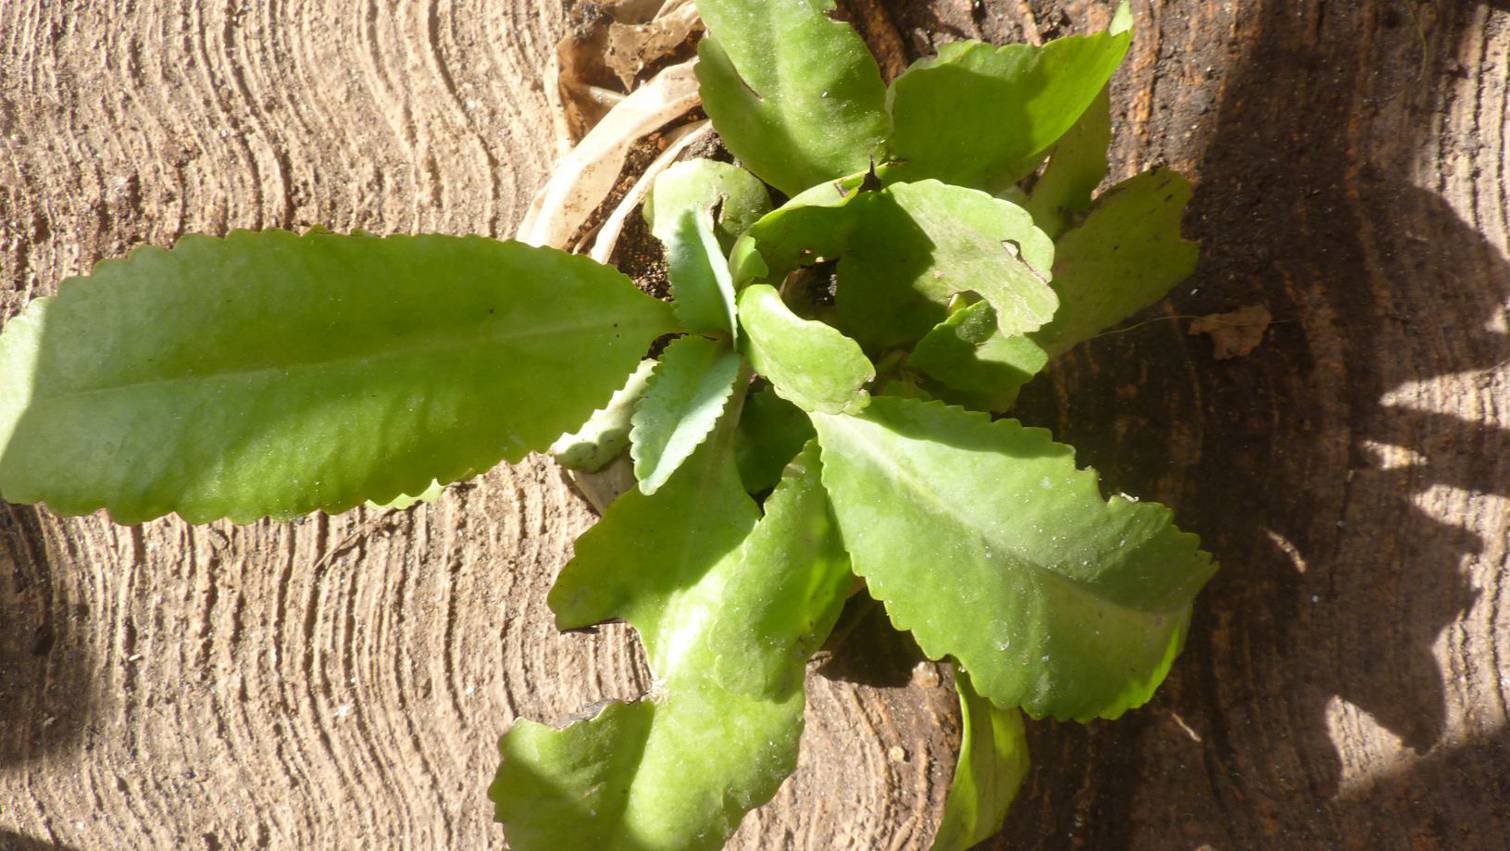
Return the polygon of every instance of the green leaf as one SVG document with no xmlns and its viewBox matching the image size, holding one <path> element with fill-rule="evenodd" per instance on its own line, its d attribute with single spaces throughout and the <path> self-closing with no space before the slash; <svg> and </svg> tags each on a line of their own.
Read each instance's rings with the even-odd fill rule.
<svg viewBox="0 0 1510 851">
<path fill-rule="evenodd" d="M 365 504 L 368 508 L 376 510 L 395 510 L 402 511 L 421 503 L 431 504 L 438 500 L 444 492 L 446 486 L 437 481 L 432 481 L 432 483 L 422 491 L 413 495 L 404 494 L 384 503 L 369 501 Z"/>
<path fill-rule="evenodd" d="M 739 295 L 739 321 L 745 333 L 742 339 L 743 351 L 757 373 L 769 380 L 778 395 L 807 411 L 839 412 L 863 407 L 868 397 L 863 386 L 875 377 L 875 369 L 856 343 L 832 327 L 817 321 L 800 319 L 784 304 L 779 293 L 770 285 L 756 284 L 745 288 Z"/>
<path fill-rule="evenodd" d="M 1024 723 L 1018 709 L 1000 709 L 977 693 L 966 675 L 956 670 L 955 681 L 961 704 L 962 737 L 958 761 L 932 851 L 964 851 L 991 838 L 1001 830 L 1010 807 L 1026 777 L 1029 767 L 1028 748 Z"/>
<path fill-rule="evenodd" d="M 1190 184 L 1176 172 L 1162 168 L 1136 176 L 1110 189 L 1097 200 L 1083 224 L 1059 238 L 1053 281 L 1062 306 L 1051 323 L 1031 336 L 1052 357 L 1114 325 L 1159 300 L 1194 272 L 1199 254 L 1199 245 L 1180 237 L 1180 222 L 1192 194 Z"/>
<path fill-rule="evenodd" d="M 674 229 L 663 238 L 667 252 L 668 277 L 670 281 L 674 308 L 684 327 L 693 332 L 734 334 L 735 326 L 733 311 L 734 287 L 724 258 L 718 251 L 718 244 L 709 216 L 690 210 L 676 216 Z"/>
<path fill-rule="evenodd" d="M 755 505 L 742 490 L 728 452 L 727 429 L 722 430 L 653 498 L 632 491 L 611 506 L 601 522 L 584 536 L 550 599 L 564 625 L 583 624 L 618 614 L 641 631 L 656 684 L 650 696 L 634 704 L 613 704 L 596 718 L 556 731 L 532 722 L 518 721 L 501 742 L 503 761 L 490 792 L 512 848 L 522 851 L 693 851 L 720 848 L 748 810 L 770 799 L 795 765 L 804 701 L 802 680 L 806 658 L 824 639 L 838 616 L 850 579 L 819 478 L 816 452 L 810 449 L 791 465 L 757 526 Z"/>
<path fill-rule="evenodd" d="M 1124 57 L 1131 40 L 1131 31 L 1061 38 L 1038 47 L 1018 43 L 999 47 L 971 40 L 944 44 L 936 58 L 920 60 L 895 80 L 887 97 L 894 125 L 888 147 L 899 180 L 935 178 L 948 183 L 999 192 L 1032 172 L 1052 145 L 1070 129 L 1101 92 Z"/>
<path fill-rule="evenodd" d="M 668 271 L 677 316 L 687 330 L 703 333 L 734 334 L 734 290 L 725 256 L 735 239 L 771 208 L 766 188 L 749 172 L 728 164 L 701 159 L 676 164 L 658 177 L 643 210 L 654 235 L 666 246 Z M 715 207 L 720 213 L 717 223 L 714 219 Z"/>
<path fill-rule="evenodd" d="M 648 495 L 656 492 L 712 431 L 735 389 L 742 361 L 726 342 L 717 342 L 697 336 L 686 336 L 673 341 L 666 349 L 632 418 L 631 453 L 640 490 Z"/>
<path fill-rule="evenodd" d="M 1105 178 L 1108 170 L 1107 151 L 1111 141 L 1109 90 L 1104 89 L 1072 129 L 1058 142 L 1042 174 L 1034 184 L 1026 206 L 1040 229 L 1057 239 L 1076 218 L 1091 206 L 1093 192 Z"/>
<path fill-rule="evenodd" d="M 562 466 L 585 472 L 598 472 L 620 455 L 629 446 L 633 412 L 644 394 L 658 361 L 647 359 L 642 361 L 623 387 L 614 393 L 606 406 L 597 410 L 577 431 L 558 438 L 547 450 Z"/>
<path fill-rule="evenodd" d="M 737 465 L 746 491 L 759 494 L 777 485 L 785 467 L 815 433 L 805 412 L 777 395 L 769 385 L 749 395 L 745 403 L 736 436 L 735 451 Z"/>
<path fill-rule="evenodd" d="M 851 202 L 858 197 L 862 175 L 853 175 L 841 180 L 821 183 L 793 197 L 779 208 L 759 219 L 737 243 L 731 254 L 731 265 L 737 290 L 755 281 L 778 284 L 792 271 L 821 259 L 835 259 L 846 250 L 859 218 Z"/>
<path fill-rule="evenodd" d="M 1192 599 L 1214 570 L 1209 554 L 1199 551 L 1197 539 L 1174 528 L 1168 508 L 1120 496 L 1102 499 L 1094 472 L 1077 470 L 1071 448 L 1053 443 L 1047 432 L 933 403 L 876 396 L 860 415 L 813 415 L 823 452 L 824 479 L 857 573 L 866 579 L 871 594 L 885 603 L 896 627 L 910 630 L 929 657 L 956 656 L 982 694 L 1001 707 L 1021 706 L 1032 715 L 1081 720 L 1111 718 L 1146 701 L 1167 672 L 1183 641 Z"/>
<path fill-rule="evenodd" d="M 958 293 L 974 291 L 993 306 L 1000 331 L 1010 337 L 1041 327 L 1053 317 L 1058 301 L 1046 278 L 1054 253 L 1053 243 L 1033 225 L 1031 217 L 1024 209 L 977 191 L 930 181 L 913 184 L 894 184 L 879 192 L 863 194 L 857 201 L 862 217 L 838 266 L 837 305 L 840 327 L 871 349 L 910 344 L 946 318 L 949 300 Z"/>
<path fill-rule="evenodd" d="M 461 479 L 544 447 L 608 399 L 654 339 L 674 327 L 669 307 L 641 293 L 619 272 L 558 251 L 472 237 L 307 234 L 235 232 L 225 239 L 188 236 L 170 251 L 142 248 L 125 260 L 102 262 L 88 279 L 65 281 L 56 297 L 35 302 L 0 335 L 0 446 L 0 490 L 10 502 L 44 501 L 61 514 L 108 508 L 118 522 L 132 523 L 175 511 L 191 522 L 344 510 L 370 499 L 381 502 L 440 481 Z"/>
<path fill-rule="evenodd" d="M 918 343 L 906 362 L 907 366 L 930 377 L 929 387 L 935 397 L 976 410 L 1002 412 L 1011 409 L 1021 388 L 1047 365 L 1047 353 L 1025 336 L 1006 337 L 999 333 L 993 310 L 988 302 L 981 301 L 954 312 Z"/>
<path fill-rule="evenodd" d="M 849 25 L 832 19 L 833 0 L 698 0 L 697 5 L 708 31 L 700 44 L 697 72 L 704 107 L 726 146 L 750 171 L 790 196 L 818 183 L 866 169 L 874 152 L 887 135 L 886 90 L 877 66 L 866 45 Z"/>
<path fill-rule="evenodd" d="M 1055 254 L 1053 241 L 1035 227 L 1027 210 L 981 192 L 929 180 L 916 183 L 896 183 L 877 191 L 848 191 L 845 183 L 819 185 L 758 221 L 736 248 L 738 280 L 778 281 L 798 267 L 837 257 L 837 306 L 840 328 L 871 351 L 913 343 L 946 318 L 949 301 L 958 293 L 975 292 L 993 304 L 1002 333 L 1011 337 L 1040 327 L 1052 318 L 1058 301 L 1046 278 Z"/>
<path fill-rule="evenodd" d="M 717 212 L 715 231 L 723 254 L 727 254 L 737 238 L 771 209 L 770 197 L 765 185 L 749 171 L 732 164 L 702 158 L 675 163 L 657 178 L 644 206 L 644 215 L 654 234 L 665 241 L 657 222 L 673 222 L 686 210 Z"/>
<path fill-rule="evenodd" d="M 720 578 L 719 615 L 710 623 L 705 645 L 712 654 L 711 676 L 731 691 L 776 700 L 788 692 L 801 690 L 806 662 L 828 636 L 846 600 L 852 581 L 849 563 L 820 476 L 819 452 L 816 442 L 809 442 L 787 467 L 778 486 L 765 503 L 765 516 L 738 552 L 738 565 L 727 565 L 727 576 Z"/>
</svg>

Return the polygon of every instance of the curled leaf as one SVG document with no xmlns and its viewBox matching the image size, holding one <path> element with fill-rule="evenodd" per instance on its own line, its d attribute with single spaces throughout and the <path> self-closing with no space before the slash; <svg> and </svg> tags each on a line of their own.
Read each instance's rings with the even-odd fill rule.
<svg viewBox="0 0 1510 851">
<path fill-rule="evenodd" d="M 585 472 L 598 472 L 622 453 L 629 446 L 631 421 L 635 408 L 645 391 L 656 364 L 655 360 L 645 359 L 630 376 L 624 386 L 614 393 L 606 406 L 598 410 L 575 432 L 561 436 L 547 450 L 559 463 L 568 468 Z"/>
<path fill-rule="evenodd" d="M 929 377 L 928 385 L 935 397 L 981 411 L 1004 412 L 1012 407 L 1021 388 L 1046 366 L 1049 357 L 1042 349 L 1025 336 L 1005 336 L 999 332 L 993 309 L 989 303 L 981 301 L 953 313 L 920 340 L 906 361 L 908 367 Z"/>
<path fill-rule="evenodd" d="M 668 271 L 676 310 L 688 331 L 736 335 L 734 288 L 725 255 L 735 238 L 770 209 L 769 197 L 764 186 L 750 173 L 729 164 L 700 159 L 677 164 L 658 177 L 645 207 L 645 217 L 656 237 L 666 246 Z"/>
<path fill-rule="evenodd" d="M 869 396 L 863 386 L 875 378 L 875 369 L 857 343 L 825 323 L 799 318 L 787 307 L 776 290 L 768 285 L 756 284 L 745 288 L 739 295 L 739 320 L 744 332 L 742 350 L 757 373 L 769 380 L 777 395 L 808 411 L 837 412 L 862 408 Z"/>
<path fill-rule="evenodd" d="M 735 249 L 736 280 L 778 281 L 794 269 L 822 260 L 838 260 L 836 293 L 839 328 L 872 351 L 911 344 L 947 318 L 949 302 L 959 293 L 975 293 L 991 303 L 1000 332 L 1009 338 L 1041 327 L 1054 315 L 1058 299 L 1047 282 L 1055 251 L 1053 242 L 1034 225 L 1031 215 L 1021 207 L 978 191 L 927 180 L 916 183 L 895 183 L 874 191 L 851 189 L 847 183 L 824 184 L 809 190 L 758 221 Z"/>
<path fill-rule="evenodd" d="M 1026 733 L 1021 713 L 1015 708 L 1001 709 L 980 695 L 963 672 L 956 670 L 954 679 L 961 706 L 961 744 L 957 763 L 932 851 L 965 851 L 989 839 L 1001 830 L 1008 812 L 1027 774 L 1029 766 Z"/>
</svg>

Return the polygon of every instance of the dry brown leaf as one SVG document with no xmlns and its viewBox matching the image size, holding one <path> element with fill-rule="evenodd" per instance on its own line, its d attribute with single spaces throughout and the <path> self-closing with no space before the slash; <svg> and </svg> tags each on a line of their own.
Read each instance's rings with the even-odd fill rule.
<svg viewBox="0 0 1510 851">
<path fill-rule="evenodd" d="M 1188 330 L 1191 335 L 1207 334 L 1213 339 L 1214 359 L 1221 360 L 1247 356 L 1260 344 L 1273 318 L 1268 308 L 1262 305 L 1255 305 L 1225 313 L 1208 315 L 1194 320 Z"/>
<path fill-rule="evenodd" d="M 683 2 L 671 11 L 664 10 L 654 19 L 645 23 L 626 24 L 615 22 L 609 26 L 603 61 L 628 90 L 645 69 L 664 59 L 677 54 L 693 35 L 703 29 L 695 4 Z"/>
<path fill-rule="evenodd" d="M 690 58 L 694 53 L 692 36 L 702 28 L 692 0 L 622 0 L 615 2 L 585 4 L 579 7 L 581 16 L 558 45 L 547 70 L 546 93 L 557 120 L 558 148 L 563 150 L 578 142 L 651 71 L 657 71 L 666 64 Z"/>
<path fill-rule="evenodd" d="M 527 244 L 564 247 L 609 195 L 620 176 L 628 152 L 639 140 L 675 121 L 699 103 L 698 87 L 694 71 L 695 59 L 665 69 L 618 104 L 558 163 L 546 185 L 537 193 L 515 237 Z"/>
</svg>

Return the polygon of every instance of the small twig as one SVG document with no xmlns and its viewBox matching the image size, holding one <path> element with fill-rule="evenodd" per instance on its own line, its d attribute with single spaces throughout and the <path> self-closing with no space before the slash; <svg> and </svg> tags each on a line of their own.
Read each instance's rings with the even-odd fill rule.
<svg viewBox="0 0 1510 851">
<path fill-rule="evenodd" d="M 1144 321 L 1104 331 L 1087 338 L 1092 340 L 1100 338 L 1128 333 L 1146 326 L 1166 321 L 1194 320 L 1208 318 L 1204 316 L 1177 314 L 1152 318 Z M 1299 320 L 1293 319 L 1274 319 L 1268 324 L 1272 325 L 1285 324 L 1293 324 Z M 1243 323 L 1225 323 L 1234 327 Z"/>
</svg>

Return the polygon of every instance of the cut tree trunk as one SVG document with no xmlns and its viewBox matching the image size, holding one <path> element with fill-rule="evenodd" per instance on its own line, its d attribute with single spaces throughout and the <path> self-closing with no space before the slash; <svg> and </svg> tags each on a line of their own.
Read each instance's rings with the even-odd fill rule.
<svg viewBox="0 0 1510 851">
<path fill-rule="evenodd" d="M 1504 848 L 1510 828 L 1510 297 L 1507 100 L 1510 89 L 1510 0 L 1137 0 L 1137 41 L 1116 86 L 1115 178 L 1165 162 L 1198 181 L 1187 231 L 1205 244 L 1198 275 L 1135 323 L 1069 354 L 1025 394 L 1021 415 L 1077 445 L 1113 488 L 1170 503 L 1224 565 L 1199 602 L 1187 649 L 1158 698 L 1115 723 L 1032 725 L 1035 769 L 995 848 Z M 546 460 L 532 460 L 451 489 L 436 505 L 248 526 L 190 527 L 173 518 L 127 529 L 16 505 L 0 510 L 0 848 L 499 848 L 484 790 L 495 766 L 495 741 L 516 715 L 559 721 L 597 700 L 640 693 L 645 673 L 627 628 L 558 636 L 543 594 L 592 516 Z M 0 318 L 134 244 L 248 226 L 508 234 L 550 166 L 552 131 L 539 81 L 547 53 L 569 24 L 558 2 L 457 0 L 397 2 L 0 2 Z M 958 726 L 948 679 L 885 634 L 878 611 L 856 609 L 846 638 L 813 667 L 802 767 L 774 802 L 748 818 L 734 844 L 749 849 L 926 849 L 952 769 Z M 1097 0 L 897 0 L 888 6 L 900 47 L 914 57 L 953 37 L 1042 40 L 1105 25 L 1111 9 Z M 1258 305 L 1273 317 L 1254 350 L 1222 361 L 1191 319 Z"/>
</svg>

